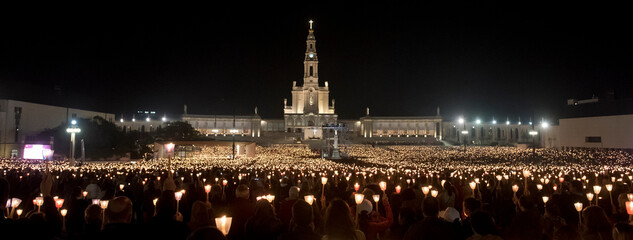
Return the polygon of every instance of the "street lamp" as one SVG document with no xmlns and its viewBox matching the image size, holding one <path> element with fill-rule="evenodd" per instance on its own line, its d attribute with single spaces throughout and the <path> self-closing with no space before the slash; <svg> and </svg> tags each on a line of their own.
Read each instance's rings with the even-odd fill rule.
<svg viewBox="0 0 633 240">
<path fill-rule="evenodd" d="M 71 126 L 69 126 L 66 130 L 67 132 L 71 134 L 71 146 L 70 151 L 71 149 L 70 158 L 71 164 L 74 164 L 74 160 L 75 160 L 74 156 L 75 152 L 75 134 L 81 132 L 81 130 L 77 125 L 77 121 L 73 119 L 71 122 Z"/>
<path fill-rule="evenodd" d="M 535 155 L 535 141 L 536 137 L 538 134 L 538 133 L 535 129 L 534 131 L 534 126 L 532 124 L 532 127 L 533 129 L 528 132 L 529 134 L 532 138 L 533 142 L 533 155 Z"/>
<path fill-rule="evenodd" d="M 461 116 L 458 120 L 459 123 L 462 124 L 463 124 L 463 130 L 461 132 L 462 136 L 463 134 L 464 148 L 464 152 L 466 152 L 466 136 L 468 133 L 467 129 L 466 131 L 465 119 L 462 117 Z"/>
</svg>

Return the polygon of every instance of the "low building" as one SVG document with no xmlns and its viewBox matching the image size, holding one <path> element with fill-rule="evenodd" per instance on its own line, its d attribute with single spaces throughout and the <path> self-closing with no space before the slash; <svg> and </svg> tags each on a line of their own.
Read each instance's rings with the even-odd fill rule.
<svg viewBox="0 0 633 240">
<path fill-rule="evenodd" d="M 102 117 L 108 121 L 114 121 L 115 115 L 111 113 L 84 110 L 72 108 L 48 105 L 14 100 L 5 99 L 0 101 L 0 157 L 22 157 L 24 146 L 26 144 L 31 144 L 27 138 L 37 135 L 43 131 L 57 127 L 61 125 L 67 125 L 71 119 L 78 118 L 92 118 L 96 116 Z M 52 139 L 46 143 L 52 145 L 56 141 L 71 141 L 68 139 Z M 44 144 L 39 141 L 38 144 Z"/>
</svg>

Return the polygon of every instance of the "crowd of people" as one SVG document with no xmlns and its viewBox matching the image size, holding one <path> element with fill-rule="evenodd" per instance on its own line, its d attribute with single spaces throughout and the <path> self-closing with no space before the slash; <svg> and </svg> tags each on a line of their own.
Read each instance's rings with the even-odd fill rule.
<svg viewBox="0 0 633 240">
<path fill-rule="evenodd" d="M 257 157 L 227 157 L 227 149 L 204 148 L 200 157 L 167 159 L 132 162 L 90 162 L 80 166 L 71 166 L 64 162 L 0 159 L 0 199 L 1 205 L 0 234 L 27 239 L 344 239 L 633 239 L 633 227 L 629 224 L 633 210 L 633 191 L 632 154 L 620 151 L 538 149 L 534 155 L 531 150 L 508 147 L 470 147 L 466 148 L 430 146 L 387 146 L 350 145 L 343 148 L 352 159 L 348 162 L 323 159 L 304 145 L 277 145 L 269 147 L 257 147 Z"/>
</svg>

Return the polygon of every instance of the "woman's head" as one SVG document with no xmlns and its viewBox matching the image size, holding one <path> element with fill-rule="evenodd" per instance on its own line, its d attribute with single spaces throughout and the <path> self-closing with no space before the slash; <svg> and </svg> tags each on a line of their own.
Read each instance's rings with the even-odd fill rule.
<svg viewBox="0 0 633 240">
<path fill-rule="evenodd" d="M 200 201 L 195 201 L 192 207 L 191 214 L 191 219 L 189 223 L 193 231 L 194 230 L 200 227 L 209 226 L 215 226 L 215 221 L 212 221 L 212 217 L 210 213 L 211 207 L 209 203 Z"/>
<path fill-rule="evenodd" d="M 483 236 L 491 234 L 495 234 L 495 226 L 492 217 L 487 213 L 483 211 L 475 211 L 471 216 L 471 222 L 473 231 L 478 234 Z"/>
<path fill-rule="evenodd" d="M 604 232 L 611 231 L 611 226 L 605 212 L 601 207 L 597 206 L 591 206 L 584 209 L 582 213 L 583 219 L 583 223 L 585 226 L 587 231 L 594 232 Z"/>
<path fill-rule="evenodd" d="M 344 200 L 337 199 L 330 202 L 330 204 L 326 210 L 325 217 L 325 234 L 331 239 L 354 239 L 354 222 L 350 213 L 348 204 Z"/>
<path fill-rule="evenodd" d="M 262 222 L 275 217 L 275 215 L 272 206 L 268 200 L 264 199 L 261 199 L 256 202 L 255 211 L 253 219 L 258 222 Z"/>
</svg>

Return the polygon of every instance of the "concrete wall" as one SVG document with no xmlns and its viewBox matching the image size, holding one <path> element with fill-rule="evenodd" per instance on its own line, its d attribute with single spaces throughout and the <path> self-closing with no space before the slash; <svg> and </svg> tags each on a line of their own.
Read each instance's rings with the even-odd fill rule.
<svg viewBox="0 0 633 240">
<path fill-rule="evenodd" d="M 565 147 L 607 148 L 633 149 L 633 114 L 621 115 L 595 117 L 579 118 L 559 119 L 559 132 L 560 146 Z M 597 143 L 587 142 L 587 137 L 601 137 L 601 142 Z"/>
</svg>

